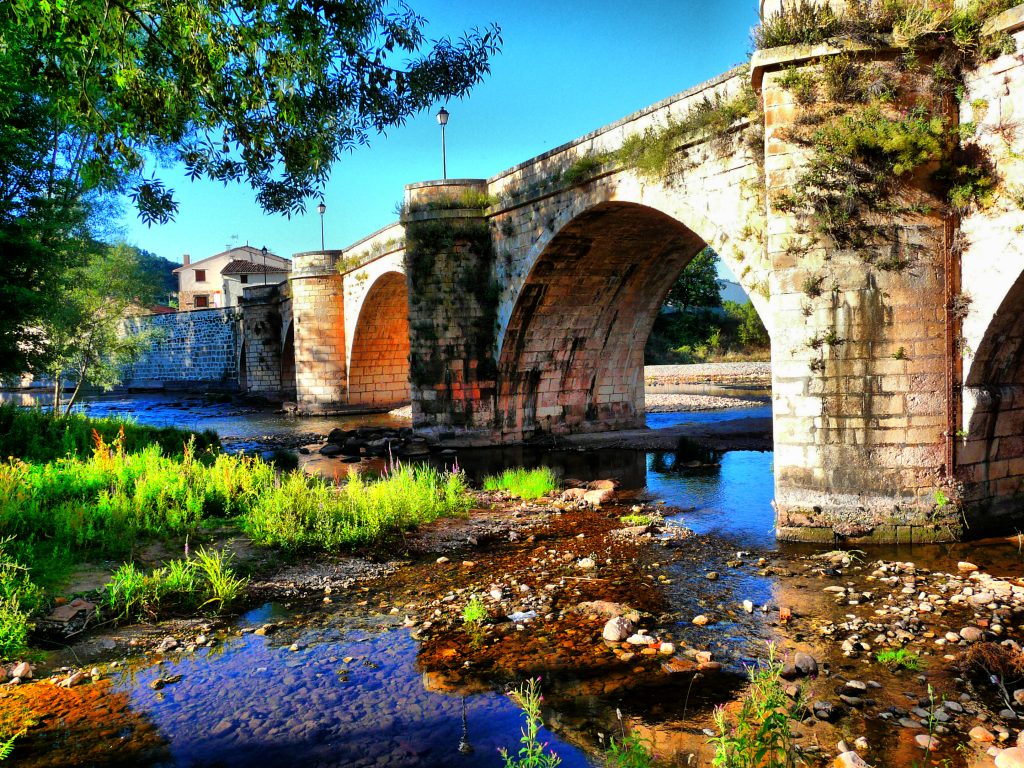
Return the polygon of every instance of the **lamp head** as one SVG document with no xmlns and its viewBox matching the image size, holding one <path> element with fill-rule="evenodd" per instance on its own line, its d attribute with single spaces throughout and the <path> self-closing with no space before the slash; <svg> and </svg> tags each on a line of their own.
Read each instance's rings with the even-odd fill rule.
<svg viewBox="0 0 1024 768">
<path fill-rule="evenodd" d="M 449 112 L 443 107 L 441 107 L 436 116 L 438 123 L 443 127 L 447 124 L 449 116 Z"/>
<path fill-rule="evenodd" d="M 324 202 L 322 201 L 318 204 L 317 208 L 318 212 L 322 217 L 324 215 L 326 210 L 326 206 Z"/>
</svg>

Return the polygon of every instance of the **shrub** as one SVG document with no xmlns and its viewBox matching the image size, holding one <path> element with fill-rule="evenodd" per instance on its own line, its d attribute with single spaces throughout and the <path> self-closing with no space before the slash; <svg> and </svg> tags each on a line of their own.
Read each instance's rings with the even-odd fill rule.
<svg viewBox="0 0 1024 768">
<path fill-rule="evenodd" d="M 498 476 L 488 476 L 484 479 L 483 488 L 487 491 L 495 491 L 504 490 L 512 495 L 525 500 L 533 500 L 544 496 L 558 488 L 557 477 L 549 467 L 540 467 L 533 469 L 518 468 L 506 469 Z"/>
<path fill-rule="evenodd" d="M 30 616 L 40 608 L 43 597 L 42 590 L 30 580 L 28 569 L 22 565 L 7 551 L 13 539 L 0 539 L 0 660 L 9 660 L 25 652 L 29 633 L 32 628 Z"/>
</svg>

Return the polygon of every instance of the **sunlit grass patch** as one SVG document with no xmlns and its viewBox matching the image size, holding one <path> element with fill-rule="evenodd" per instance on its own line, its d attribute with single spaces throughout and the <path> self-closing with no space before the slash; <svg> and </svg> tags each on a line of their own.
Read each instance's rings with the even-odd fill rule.
<svg viewBox="0 0 1024 768">
<path fill-rule="evenodd" d="M 546 466 L 533 469 L 517 468 L 507 469 L 497 476 L 487 476 L 484 480 L 483 487 L 485 491 L 506 491 L 512 495 L 527 500 L 533 500 L 544 496 L 558 488 L 558 481 L 553 471 Z"/>
</svg>

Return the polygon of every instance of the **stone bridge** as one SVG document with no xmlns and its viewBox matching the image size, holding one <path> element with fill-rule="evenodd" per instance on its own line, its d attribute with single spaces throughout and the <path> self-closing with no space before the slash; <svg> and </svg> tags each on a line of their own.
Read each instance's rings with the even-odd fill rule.
<svg viewBox="0 0 1024 768">
<path fill-rule="evenodd" d="M 388 407 L 411 400 L 415 429 L 437 438 L 470 444 L 521 441 L 541 436 L 631 428 L 644 425 L 643 349 L 667 290 L 694 255 L 711 244 L 746 289 L 771 334 L 777 530 L 780 538 L 908 542 L 980 535 L 1024 516 L 1024 204 L 1024 131 L 1013 128 L 1024 115 L 1024 60 L 1020 53 L 1003 54 L 967 71 L 959 101 L 949 103 L 948 120 L 970 126 L 1002 186 L 993 203 L 954 211 L 936 201 L 923 174 L 909 182 L 917 203 L 873 222 L 871 254 L 831 241 L 808 241 L 807 223 L 781 202 L 795 186 L 813 151 L 792 137 L 812 112 L 793 87 L 794 73 L 815 72 L 836 56 L 891 65 L 894 51 L 851 43 L 758 50 L 750 67 L 739 68 L 489 178 L 433 181 L 407 185 L 402 220 L 341 251 L 298 254 L 290 284 L 291 320 L 284 319 L 277 370 L 285 373 L 294 358 L 294 392 L 301 411 Z M 621 158 L 622 145 L 744 100 L 757 104 L 722 127 L 683 135 L 668 148 L 671 159 L 657 175 Z M 1024 5 L 989 22 L 1023 48 Z M 250 381 L 255 370 L 251 347 L 244 357 Z M 282 378 L 262 391 L 293 386 Z"/>
</svg>

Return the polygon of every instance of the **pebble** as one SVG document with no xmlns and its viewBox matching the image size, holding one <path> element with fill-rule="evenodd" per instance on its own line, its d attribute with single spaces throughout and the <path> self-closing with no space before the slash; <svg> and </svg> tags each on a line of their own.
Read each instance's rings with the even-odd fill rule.
<svg viewBox="0 0 1024 768">
<path fill-rule="evenodd" d="M 969 643 L 974 643 L 980 641 L 983 636 L 983 631 L 977 627 L 971 626 L 965 626 L 960 630 L 959 635 L 963 640 Z"/>
<path fill-rule="evenodd" d="M 838 755 L 833 763 L 834 768 L 871 768 L 869 764 L 861 758 L 857 752 L 853 751 L 846 751 Z"/>
<path fill-rule="evenodd" d="M 705 578 L 710 581 L 714 581 L 718 580 L 719 576 L 717 572 L 712 571 L 705 574 Z"/>
<path fill-rule="evenodd" d="M 920 748 L 930 751 L 936 749 L 938 745 L 938 740 L 933 736 L 926 734 L 920 734 L 915 737 L 915 741 Z"/>
<path fill-rule="evenodd" d="M 975 726 L 969 731 L 968 735 L 973 740 L 982 743 L 990 743 L 995 741 L 995 738 L 993 734 L 982 726 Z"/>
<path fill-rule="evenodd" d="M 692 620 L 692 624 L 699 626 L 704 626 L 708 624 L 709 620 L 707 616 L 703 615 L 696 615 Z"/>
<path fill-rule="evenodd" d="M 446 564 L 450 562 L 449 558 L 445 556 L 441 556 L 436 559 L 436 563 L 440 565 Z"/>
</svg>

